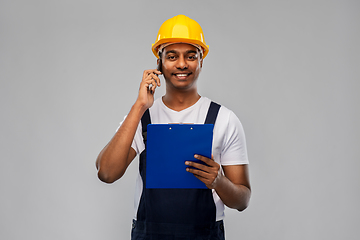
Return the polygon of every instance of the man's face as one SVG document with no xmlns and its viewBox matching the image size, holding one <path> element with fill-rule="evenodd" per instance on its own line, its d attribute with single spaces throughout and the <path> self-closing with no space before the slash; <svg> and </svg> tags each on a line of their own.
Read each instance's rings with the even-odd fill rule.
<svg viewBox="0 0 360 240">
<path fill-rule="evenodd" d="M 165 79 L 168 87 L 185 90 L 197 86 L 195 84 L 201 70 L 202 64 L 202 59 L 200 59 L 200 54 L 199 50 L 195 47 L 191 45 L 184 43 L 180 43 L 176 44 L 173 44 L 166 47 L 165 48 L 162 53 L 162 72 Z"/>
</svg>

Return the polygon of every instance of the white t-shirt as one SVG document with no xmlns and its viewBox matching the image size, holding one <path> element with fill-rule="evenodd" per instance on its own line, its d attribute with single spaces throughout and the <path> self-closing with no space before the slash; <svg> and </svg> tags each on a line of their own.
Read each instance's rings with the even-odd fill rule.
<svg viewBox="0 0 360 240">
<path fill-rule="evenodd" d="M 213 135 L 212 153 L 215 161 L 221 165 L 236 165 L 249 164 L 248 160 L 244 130 L 240 121 L 232 111 L 223 106 L 221 106 L 214 126 Z M 153 106 L 149 109 L 151 121 L 154 124 L 181 123 L 186 123 L 203 124 L 205 120 L 211 101 L 211 100 L 205 97 L 201 97 L 195 104 L 188 108 L 178 112 L 169 108 L 163 103 L 162 98 L 155 99 Z M 146 148 L 143 141 L 141 121 L 140 121 L 131 146 L 135 150 L 138 155 Z M 135 192 L 134 210 L 135 214 L 134 219 L 136 218 L 143 185 L 140 173 L 138 173 Z M 224 217 L 224 204 L 213 189 L 213 196 L 217 211 L 216 214 L 216 221 L 222 220 Z"/>
</svg>

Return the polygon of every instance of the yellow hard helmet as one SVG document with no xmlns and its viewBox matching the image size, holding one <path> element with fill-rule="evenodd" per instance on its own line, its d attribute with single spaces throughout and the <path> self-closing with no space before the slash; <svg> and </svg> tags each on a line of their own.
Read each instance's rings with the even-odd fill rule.
<svg viewBox="0 0 360 240">
<path fill-rule="evenodd" d="M 208 53 L 209 49 L 209 45 L 206 45 L 202 29 L 200 25 L 194 20 L 184 15 L 178 15 L 174 17 L 167 20 L 162 24 L 160 28 L 155 42 L 152 46 L 152 50 L 155 56 L 159 59 L 158 50 L 159 46 L 165 43 L 179 42 L 200 45 L 203 49 L 203 58 L 205 58 Z"/>
</svg>

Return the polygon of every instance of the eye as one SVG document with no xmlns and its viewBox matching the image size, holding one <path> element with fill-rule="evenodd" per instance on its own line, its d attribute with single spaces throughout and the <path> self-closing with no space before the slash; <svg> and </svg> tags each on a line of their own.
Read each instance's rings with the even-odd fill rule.
<svg viewBox="0 0 360 240">
<path fill-rule="evenodd" d="M 174 55 L 169 55 L 168 54 L 167 59 L 171 60 L 175 60 L 176 58 L 176 56 Z"/>
<path fill-rule="evenodd" d="M 188 58 L 190 60 L 196 60 L 197 59 L 197 55 L 195 54 L 193 55 L 189 55 Z"/>
</svg>

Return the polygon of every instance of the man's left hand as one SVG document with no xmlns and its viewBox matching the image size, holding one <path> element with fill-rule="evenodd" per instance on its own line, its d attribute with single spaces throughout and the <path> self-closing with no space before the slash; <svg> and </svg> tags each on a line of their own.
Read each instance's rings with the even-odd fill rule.
<svg viewBox="0 0 360 240">
<path fill-rule="evenodd" d="M 212 155 L 212 159 L 202 156 L 196 154 L 194 157 L 199 160 L 200 160 L 206 164 L 206 165 L 199 163 L 198 163 L 191 161 L 187 161 L 184 163 L 188 166 L 195 167 L 193 168 L 186 168 L 187 171 L 193 173 L 195 177 L 196 177 L 200 180 L 210 189 L 215 189 L 221 177 L 223 177 L 220 166 L 217 162 L 214 161 L 213 157 Z"/>
</svg>

